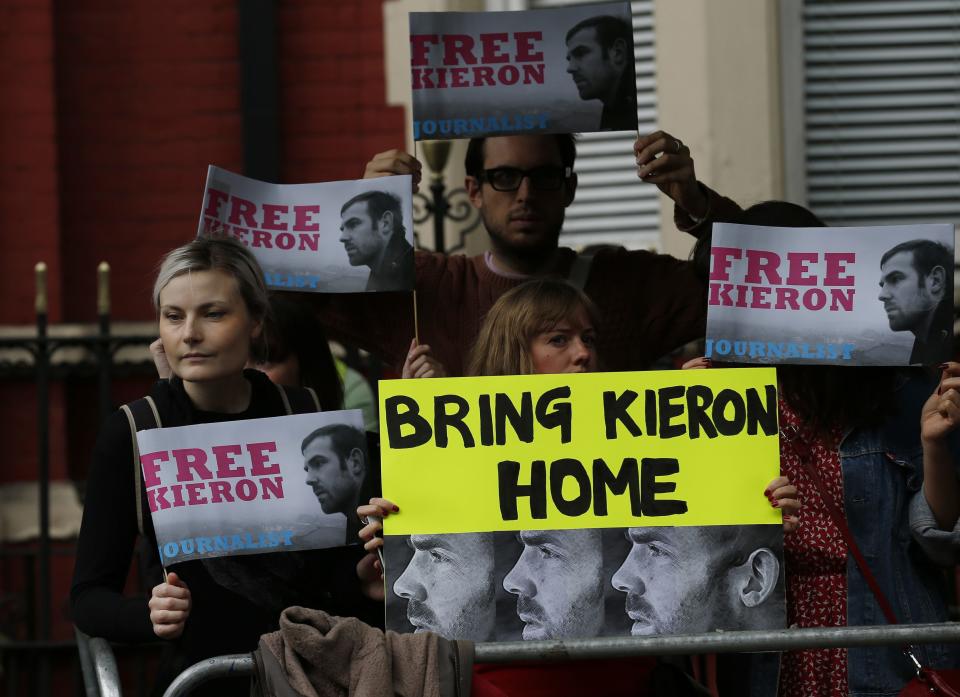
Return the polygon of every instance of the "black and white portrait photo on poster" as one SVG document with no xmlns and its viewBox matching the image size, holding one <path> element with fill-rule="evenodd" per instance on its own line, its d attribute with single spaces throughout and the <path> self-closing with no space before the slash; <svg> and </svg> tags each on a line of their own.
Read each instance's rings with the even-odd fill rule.
<svg viewBox="0 0 960 697">
<path fill-rule="evenodd" d="M 384 554 L 387 628 L 400 632 L 415 632 L 430 631 L 452 639 L 468 639 L 474 641 L 492 641 L 495 637 L 497 617 L 496 609 L 495 538 L 502 538 L 509 533 L 463 533 L 459 534 L 394 536 L 385 537 Z"/>
<path fill-rule="evenodd" d="M 385 291 L 412 288 L 414 284 L 413 266 L 414 252 L 405 228 L 402 202 L 399 196 L 388 191 L 375 190 L 356 194 L 341 206 L 340 240 L 343 244 L 351 267 L 365 266 L 370 269 L 365 291 Z"/>
<path fill-rule="evenodd" d="M 165 566 L 192 559 L 328 548 L 357 542 L 354 512 L 358 501 L 369 499 L 372 472 L 361 410 L 346 410 L 138 431 L 137 437 L 146 501 L 154 525 L 161 559 Z"/>
<path fill-rule="evenodd" d="M 628 1 L 523 11 L 410 13 L 410 36 L 414 139 L 444 139 L 516 134 L 636 130 L 638 119 L 632 16 Z"/>
<path fill-rule="evenodd" d="M 934 224 L 856 228 L 779 228 L 719 223 L 714 226 L 710 262 L 706 357 L 745 363 L 799 363 L 861 366 L 936 365 L 951 358 L 953 337 L 954 230 L 951 224 Z"/>
<path fill-rule="evenodd" d="M 718 629 L 735 630 L 783 628 L 785 620 L 785 591 L 782 556 L 782 531 L 771 525 L 744 526 L 665 527 L 627 528 L 626 534 L 631 544 L 629 553 L 612 577 L 613 586 L 624 595 L 624 611 L 632 623 L 630 633 L 635 636 L 701 633 Z"/>
<path fill-rule="evenodd" d="M 323 513 L 327 515 L 342 515 L 346 520 L 344 544 L 356 543 L 360 522 L 355 512 L 360 503 L 368 501 L 373 494 L 375 474 L 367 446 L 367 436 L 362 423 L 329 423 L 318 427 L 305 436 L 301 444 L 305 482 L 312 490 Z"/>
<path fill-rule="evenodd" d="M 411 177 L 405 175 L 362 180 L 300 184 L 273 184 L 248 178 L 211 165 L 208 173 L 197 235 L 233 236 L 251 249 L 263 269 L 268 289 L 332 293 L 413 290 L 414 268 Z"/>
<path fill-rule="evenodd" d="M 625 528 L 385 536 L 387 627 L 399 632 L 434 631 L 448 638 L 481 641 L 533 640 L 692 633 L 723 629 L 773 629 L 785 626 L 782 529 L 773 525 Z"/>
</svg>

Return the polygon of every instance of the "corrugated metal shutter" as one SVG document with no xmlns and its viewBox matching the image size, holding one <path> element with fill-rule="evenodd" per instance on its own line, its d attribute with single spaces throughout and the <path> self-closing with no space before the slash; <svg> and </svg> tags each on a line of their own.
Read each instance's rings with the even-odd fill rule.
<svg viewBox="0 0 960 697">
<path fill-rule="evenodd" d="M 960 0 L 837 1 L 805 0 L 803 10 L 805 137 L 807 195 L 809 206 L 829 223 L 845 225 L 887 224 L 942 221 L 960 223 Z"/>
<path fill-rule="evenodd" d="M 582 134 L 579 141 L 576 167 L 579 183 L 575 202 L 568 208 L 560 244 L 576 248 L 594 244 L 617 244 L 631 249 L 660 247 L 659 189 L 638 180 L 633 155 L 633 145 L 637 135 L 632 133 L 596 134 Z M 653 0 L 632 1 L 638 98 L 639 132 L 648 133 L 656 129 L 657 113 L 656 101 Z M 591 4 L 580 0 L 530 0 L 528 6 L 533 9 L 575 4 Z"/>
</svg>

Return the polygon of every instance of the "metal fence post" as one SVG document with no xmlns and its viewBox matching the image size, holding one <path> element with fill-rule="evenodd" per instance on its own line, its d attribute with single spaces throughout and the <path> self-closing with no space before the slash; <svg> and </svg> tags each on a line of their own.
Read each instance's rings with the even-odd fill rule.
<svg viewBox="0 0 960 697">
<path fill-rule="evenodd" d="M 105 421 L 112 411 L 111 384 L 110 311 L 111 307 L 110 288 L 110 266 L 105 260 L 98 265 L 97 273 L 98 277 L 97 307 L 99 330 L 99 340 L 97 348 L 100 421 Z"/>
<path fill-rule="evenodd" d="M 47 335 L 48 309 L 47 280 L 47 265 L 40 261 L 35 267 L 36 294 L 35 301 L 37 340 L 36 367 L 38 434 L 39 526 L 38 568 L 39 573 L 38 614 L 37 638 L 42 641 L 50 639 L 51 618 L 50 613 L 50 584 L 49 493 L 49 347 Z M 39 662 L 40 666 L 37 672 L 37 693 L 42 696 L 48 695 L 50 678 L 49 659 L 46 653 L 42 651 Z"/>
</svg>

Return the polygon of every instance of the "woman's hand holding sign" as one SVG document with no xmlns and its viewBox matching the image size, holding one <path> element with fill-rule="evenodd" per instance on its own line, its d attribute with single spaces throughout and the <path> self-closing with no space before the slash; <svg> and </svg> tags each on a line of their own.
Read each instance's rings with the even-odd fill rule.
<svg viewBox="0 0 960 697">
<path fill-rule="evenodd" d="M 942 365 L 943 371 L 937 391 L 929 397 L 921 413 L 921 435 L 925 446 L 943 440 L 960 425 L 960 363 L 953 362 Z"/>
<path fill-rule="evenodd" d="M 432 355 L 430 346 L 426 344 L 418 344 L 415 337 L 412 341 L 402 369 L 402 379 L 446 377 L 447 373 L 443 365 Z"/>
<path fill-rule="evenodd" d="M 773 507 L 781 510 L 783 515 L 783 526 L 784 532 L 794 532 L 800 524 L 798 514 L 802 506 L 798 498 L 798 492 L 796 487 L 790 483 L 788 478 L 783 475 L 773 480 L 767 487 L 764 492 Z"/>
<path fill-rule="evenodd" d="M 361 583 L 361 589 L 366 596 L 374 600 L 383 601 L 385 597 L 383 585 L 383 566 L 380 560 L 380 551 L 383 545 L 383 540 L 380 534 L 383 528 L 382 520 L 391 514 L 399 512 L 399 507 L 388 500 L 376 497 L 370 499 L 369 503 L 358 507 L 357 514 L 365 525 L 357 534 L 364 543 L 364 548 L 368 553 L 357 563 L 357 573 Z"/>
<path fill-rule="evenodd" d="M 773 507 L 781 510 L 783 515 L 783 526 L 784 532 L 793 532 L 799 527 L 799 520 L 798 513 L 802 506 L 798 498 L 798 490 L 784 475 L 775 479 L 765 488 L 764 493 Z M 709 369 L 712 365 L 710 359 L 703 357 L 696 357 L 685 362 L 682 366 L 683 370 L 702 369 Z"/>
<path fill-rule="evenodd" d="M 938 388 L 927 400 L 921 412 L 921 439 L 923 447 L 924 478 L 923 493 L 939 527 L 945 530 L 953 529 L 960 514 L 960 487 L 955 469 L 950 437 L 960 425 L 960 363 L 952 362 L 941 365 L 943 370 Z"/>
<path fill-rule="evenodd" d="M 148 604 L 150 611 L 150 618 L 154 632 L 159 637 L 165 639 L 176 639 L 183 633 L 184 627 L 190 613 L 192 601 L 189 589 L 184 581 L 180 579 L 176 573 L 172 572 L 167 574 L 167 580 L 153 588 L 151 599 Z"/>
</svg>

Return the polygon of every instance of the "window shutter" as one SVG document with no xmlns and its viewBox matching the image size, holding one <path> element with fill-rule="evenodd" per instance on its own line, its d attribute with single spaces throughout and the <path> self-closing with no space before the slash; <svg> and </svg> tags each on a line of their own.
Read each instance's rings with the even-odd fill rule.
<svg viewBox="0 0 960 697">
<path fill-rule="evenodd" d="M 807 198 L 810 208 L 830 224 L 847 225 L 894 224 L 916 222 L 960 222 L 960 0 L 803 1 L 805 156 Z"/>
<path fill-rule="evenodd" d="M 575 202 L 568 208 L 560 242 L 575 249 L 595 244 L 621 245 L 630 249 L 660 248 L 659 190 L 654 186 L 640 182 L 637 177 L 632 148 L 637 134 L 630 132 L 582 134 L 579 139 L 576 166 L 579 181 Z M 653 0 L 632 1 L 637 87 L 638 93 L 639 133 L 648 133 L 655 130 L 657 121 L 655 69 Z M 530 0 L 528 6 L 533 9 L 585 3 L 581 0 Z"/>
</svg>

